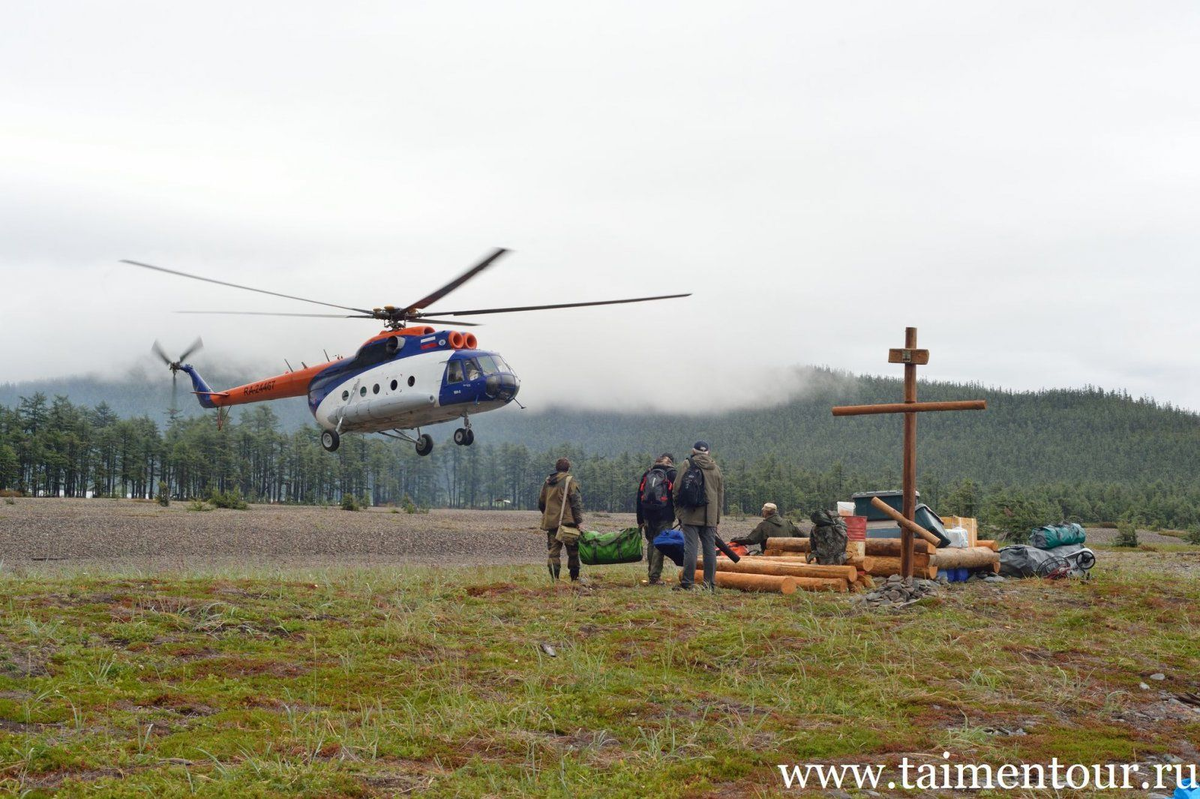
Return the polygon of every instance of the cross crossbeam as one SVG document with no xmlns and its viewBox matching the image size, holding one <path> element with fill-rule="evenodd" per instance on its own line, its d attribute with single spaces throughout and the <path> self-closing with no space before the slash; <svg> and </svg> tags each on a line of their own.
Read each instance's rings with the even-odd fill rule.
<svg viewBox="0 0 1200 799">
<path fill-rule="evenodd" d="M 834 416 L 853 416 L 879 414 L 908 413 L 938 411 L 973 410 L 986 410 L 986 400 L 922 402 L 850 406 L 840 406 L 832 408 Z"/>
<path fill-rule="evenodd" d="M 833 407 L 834 417 L 900 413 L 904 414 L 903 475 L 903 516 L 910 523 L 915 523 L 916 497 L 916 419 L 919 412 L 974 410 L 986 410 L 986 400 L 950 401 L 917 403 L 916 366 L 929 363 L 929 350 L 917 349 L 917 329 L 910 327 L 906 329 L 905 348 L 889 350 L 889 362 L 904 364 L 904 401 L 900 403 Z M 913 531 L 908 525 L 901 525 L 901 573 L 904 578 L 911 578 L 913 574 Z"/>
</svg>

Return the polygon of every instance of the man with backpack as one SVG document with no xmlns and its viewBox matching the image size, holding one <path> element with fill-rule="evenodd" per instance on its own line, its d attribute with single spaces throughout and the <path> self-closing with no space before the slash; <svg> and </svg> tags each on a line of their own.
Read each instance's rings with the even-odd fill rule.
<svg viewBox="0 0 1200 799">
<path fill-rule="evenodd" d="M 662 585 L 661 576 L 665 557 L 653 544 L 655 538 L 662 532 L 672 527 L 675 516 L 673 501 L 673 489 L 677 475 L 672 454 L 663 453 L 642 476 L 639 482 L 635 505 L 638 525 L 642 528 L 647 541 L 648 585 Z"/>
<path fill-rule="evenodd" d="M 704 586 L 711 591 L 715 590 L 716 552 L 716 537 L 725 495 L 723 475 L 711 456 L 709 443 L 699 440 L 693 447 L 691 456 L 687 459 L 676 481 L 673 494 L 676 513 L 684 536 L 684 555 L 680 584 L 673 590 L 692 590 L 698 551 L 703 551 L 703 566 Z"/>
<path fill-rule="evenodd" d="M 762 549 L 766 546 L 767 539 L 771 537 L 797 537 L 800 531 L 790 520 L 779 514 L 777 506 L 773 503 L 765 503 L 761 512 L 763 519 L 749 535 L 731 539 L 730 543 L 739 544 L 749 547 L 758 547 L 756 554 L 761 554 Z"/>
<path fill-rule="evenodd" d="M 548 559 L 548 570 L 553 582 L 560 578 L 562 548 L 567 550 L 569 575 L 572 582 L 578 582 L 580 570 L 578 543 L 581 534 L 582 516 L 582 498 L 579 484 L 570 473 L 571 464 L 567 458 L 559 458 L 556 463 L 556 471 L 547 478 L 542 487 L 539 498 L 539 508 L 543 513 L 541 528 L 547 533 Z"/>
</svg>

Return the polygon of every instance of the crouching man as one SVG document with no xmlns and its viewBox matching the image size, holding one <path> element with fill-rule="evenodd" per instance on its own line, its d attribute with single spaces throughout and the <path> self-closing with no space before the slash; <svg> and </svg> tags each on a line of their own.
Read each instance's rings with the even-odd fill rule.
<svg viewBox="0 0 1200 799">
<path fill-rule="evenodd" d="M 731 543 L 746 545 L 750 554 L 761 554 L 766 547 L 767 539 L 771 537 L 794 537 L 799 534 L 799 530 L 794 524 L 779 513 L 777 506 L 773 503 L 765 503 L 761 509 L 762 520 L 749 535 L 731 539 Z"/>
<path fill-rule="evenodd" d="M 547 534 L 548 558 L 548 570 L 552 580 L 556 581 L 560 578 L 562 549 L 566 547 L 568 558 L 568 568 L 571 582 L 578 581 L 580 570 L 578 543 L 582 522 L 583 503 L 579 484 L 570 473 L 571 464 L 567 458 L 560 458 L 556 463 L 556 471 L 548 477 L 542 487 L 539 499 L 539 508 L 543 514 L 541 527 Z"/>
</svg>

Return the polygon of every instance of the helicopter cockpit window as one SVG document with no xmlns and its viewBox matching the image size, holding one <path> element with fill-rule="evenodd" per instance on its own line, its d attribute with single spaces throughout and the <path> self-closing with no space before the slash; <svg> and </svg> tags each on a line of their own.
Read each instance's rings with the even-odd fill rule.
<svg viewBox="0 0 1200 799">
<path fill-rule="evenodd" d="M 464 380 L 463 365 L 463 361 L 450 361 L 447 368 L 447 383 L 452 384 L 460 383 Z"/>
<path fill-rule="evenodd" d="M 511 373 L 512 369 L 502 357 L 498 355 L 494 355 L 493 358 L 499 370 L 498 371 Z"/>
<path fill-rule="evenodd" d="M 469 381 L 479 379 L 482 375 L 478 362 L 474 359 L 465 360 L 465 369 L 466 379 Z"/>
<path fill-rule="evenodd" d="M 493 374 L 498 372 L 499 370 L 496 363 L 491 356 L 485 355 L 480 355 L 478 360 L 485 374 Z"/>
</svg>

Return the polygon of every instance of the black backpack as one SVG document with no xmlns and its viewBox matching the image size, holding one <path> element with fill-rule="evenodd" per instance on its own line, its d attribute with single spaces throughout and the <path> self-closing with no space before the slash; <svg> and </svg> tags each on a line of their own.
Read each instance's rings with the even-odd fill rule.
<svg viewBox="0 0 1200 799">
<path fill-rule="evenodd" d="M 678 501 L 681 506 L 687 508 L 707 507 L 708 501 L 703 470 L 688 459 L 688 467 L 679 482 Z"/>
<path fill-rule="evenodd" d="M 808 562 L 816 561 L 819 565 L 843 565 L 848 557 L 846 551 L 848 540 L 845 523 L 839 516 L 835 516 L 826 511 L 820 510 L 811 514 L 810 518 L 814 525 L 810 535 L 810 551 L 807 558 Z"/>
<path fill-rule="evenodd" d="M 652 512 L 666 510 L 672 508 L 671 492 L 673 487 L 664 468 L 654 467 L 647 472 L 642 481 L 640 489 L 640 499 L 643 510 Z"/>
</svg>

